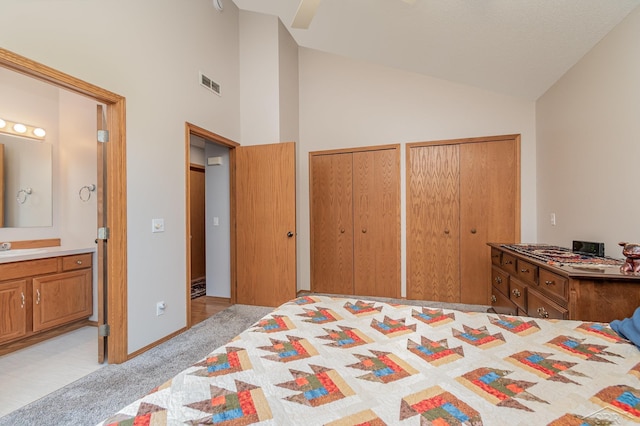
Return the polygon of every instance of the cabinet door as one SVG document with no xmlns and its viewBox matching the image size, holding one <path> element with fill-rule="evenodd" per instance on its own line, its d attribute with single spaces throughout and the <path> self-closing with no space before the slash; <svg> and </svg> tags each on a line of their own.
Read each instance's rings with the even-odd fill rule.
<svg viewBox="0 0 640 426">
<path fill-rule="evenodd" d="M 399 167 L 396 149 L 385 150 L 354 152 L 353 158 L 354 258 L 354 294 L 387 297 L 400 297 L 400 207 Z"/>
<path fill-rule="evenodd" d="M 86 269 L 70 272 L 50 275 L 33 279 L 33 332 L 44 330 L 76 320 L 89 317 L 92 313 L 92 269 Z"/>
<path fill-rule="evenodd" d="M 519 179 L 517 164 L 516 141 L 512 140 L 461 144 L 460 149 L 460 266 L 461 302 L 472 304 L 487 304 L 489 300 L 491 272 L 491 250 L 487 242 L 513 243 L 516 238 L 516 220 L 519 202 L 517 191 Z"/>
<path fill-rule="evenodd" d="M 407 169 L 407 299 L 414 299 L 451 302 L 460 302 L 459 241 L 459 158 L 458 145 L 435 145 L 410 148 Z"/>
<path fill-rule="evenodd" d="M 315 155 L 310 157 L 311 197 L 310 203 L 311 227 L 311 291 L 322 293 L 354 294 L 353 279 L 353 203 L 352 182 L 353 158 L 352 152 L 323 155 Z"/>
<path fill-rule="evenodd" d="M 26 335 L 27 329 L 26 284 L 25 280 L 0 283 L 0 343 L 12 340 Z"/>
</svg>

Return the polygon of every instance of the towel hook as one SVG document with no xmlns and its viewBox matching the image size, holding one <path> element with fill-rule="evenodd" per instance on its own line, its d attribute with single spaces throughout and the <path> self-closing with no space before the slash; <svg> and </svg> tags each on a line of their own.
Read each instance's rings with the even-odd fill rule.
<svg viewBox="0 0 640 426">
<path fill-rule="evenodd" d="M 32 188 L 28 187 L 27 188 L 18 190 L 16 197 L 18 204 L 23 204 L 27 201 L 28 196 L 32 194 Z"/>
<path fill-rule="evenodd" d="M 86 185 L 81 187 L 79 191 L 79 198 L 84 202 L 88 202 L 91 197 L 91 192 L 94 192 L 96 188 L 96 184 L 89 184 L 91 185 Z"/>
</svg>

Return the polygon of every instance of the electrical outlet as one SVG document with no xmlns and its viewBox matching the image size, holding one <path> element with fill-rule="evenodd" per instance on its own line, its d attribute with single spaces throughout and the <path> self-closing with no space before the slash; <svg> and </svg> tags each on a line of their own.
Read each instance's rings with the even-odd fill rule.
<svg viewBox="0 0 640 426">
<path fill-rule="evenodd" d="M 166 307 L 166 303 L 163 301 L 159 301 L 156 305 L 156 315 L 159 316 L 164 314 L 165 312 Z"/>
</svg>

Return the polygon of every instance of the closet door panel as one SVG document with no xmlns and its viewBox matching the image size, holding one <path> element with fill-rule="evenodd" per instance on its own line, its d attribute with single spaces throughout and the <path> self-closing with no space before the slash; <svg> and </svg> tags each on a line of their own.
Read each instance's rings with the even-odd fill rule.
<svg viewBox="0 0 640 426">
<path fill-rule="evenodd" d="M 397 149 L 355 152 L 353 156 L 354 220 L 354 294 L 387 297 L 400 297 L 400 217 L 399 206 L 400 202 L 399 173 Z"/>
<path fill-rule="evenodd" d="M 490 290 L 490 248 L 485 244 L 490 241 L 515 242 L 515 212 L 517 179 L 514 178 L 516 157 L 515 141 L 480 142 L 460 145 L 460 214 L 461 302 L 473 304 L 489 304 Z"/>
<path fill-rule="evenodd" d="M 311 256 L 311 275 L 312 291 L 322 293 L 353 294 L 353 210 L 352 153 L 343 154 L 317 155 L 311 157 L 311 243 L 312 247 Z"/>
<path fill-rule="evenodd" d="M 414 299 L 454 302 L 460 302 L 459 243 L 459 147 L 455 145 L 433 145 L 435 146 L 413 147 L 409 150 L 407 193 L 407 298 Z"/>
</svg>

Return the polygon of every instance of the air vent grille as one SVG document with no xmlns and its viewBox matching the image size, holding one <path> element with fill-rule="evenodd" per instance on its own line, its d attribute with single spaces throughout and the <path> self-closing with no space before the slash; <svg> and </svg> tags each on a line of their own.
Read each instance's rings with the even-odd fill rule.
<svg viewBox="0 0 640 426">
<path fill-rule="evenodd" d="M 201 72 L 199 74 L 199 83 L 204 87 L 216 94 L 220 96 L 221 96 L 221 88 L 220 84 L 219 84 L 208 77 Z"/>
</svg>

